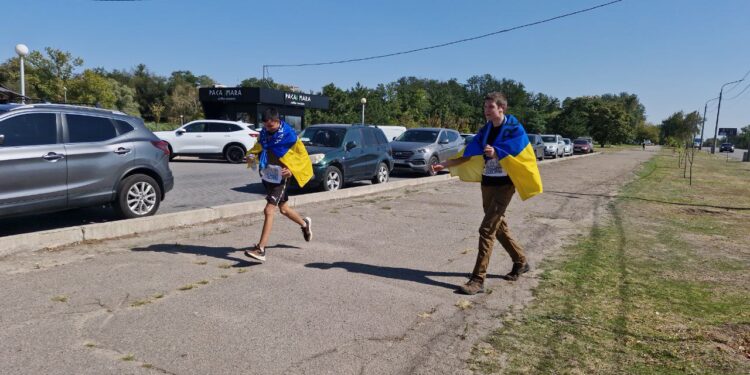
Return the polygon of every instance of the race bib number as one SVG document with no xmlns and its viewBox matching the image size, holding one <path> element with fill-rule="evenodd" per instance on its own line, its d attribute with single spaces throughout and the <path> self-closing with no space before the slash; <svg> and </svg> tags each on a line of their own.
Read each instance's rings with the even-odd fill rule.
<svg viewBox="0 0 750 375">
<path fill-rule="evenodd" d="M 485 160 L 485 167 L 482 175 L 493 177 L 503 177 L 508 175 L 503 169 L 499 163 L 498 159 L 494 159 Z"/>
<path fill-rule="evenodd" d="M 275 184 L 281 183 L 282 179 L 281 170 L 283 169 L 279 166 L 273 165 L 269 165 L 261 171 L 261 176 L 262 180 L 272 183 L 277 183 Z"/>
</svg>

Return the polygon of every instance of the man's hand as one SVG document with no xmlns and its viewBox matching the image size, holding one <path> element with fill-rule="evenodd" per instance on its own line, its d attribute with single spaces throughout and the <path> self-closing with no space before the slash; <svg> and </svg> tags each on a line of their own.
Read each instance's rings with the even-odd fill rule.
<svg viewBox="0 0 750 375">
<path fill-rule="evenodd" d="M 291 177 L 292 175 L 291 171 L 287 168 L 285 167 L 281 169 L 281 173 L 282 177 L 287 178 Z"/>
<path fill-rule="evenodd" d="M 247 167 L 255 169 L 257 166 L 257 160 L 255 154 L 248 154 L 246 157 L 246 159 Z"/>
<path fill-rule="evenodd" d="M 437 164 L 433 164 L 429 167 L 431 167 L 432 171 L 436 173 L 445 169 L 445 166 L 441 163 L 435 163 Z"/>
<path fill-rule="evenodd" d="M 490 145 L 486 145 L 484 149 L 484 152 L 486 156 L 490 158 L 494 158 L 496 155 L 495 148 Z"/>
</svg>

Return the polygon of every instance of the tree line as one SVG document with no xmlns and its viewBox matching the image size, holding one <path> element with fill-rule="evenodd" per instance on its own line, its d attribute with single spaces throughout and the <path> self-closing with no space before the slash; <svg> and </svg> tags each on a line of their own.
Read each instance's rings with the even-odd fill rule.
<svg viewBox="0 0 750 375">
<path fill-rule="evenodd" d="M 453 128 L 462 132 L 474 132 L 485 122 L 482 107 L 484 94 L 500 90 L 507 96 L 509 104 L 508 112 L 518 117 L 529 133 L 556 133 L 568 137 L 591 136 L 598 144 L 637 143 L 647 139 L 653 142 L 682 141 L 691 138 L 695 131 L 697 112 L 686 115 L 681 112 L 676 113 L 657 126 L 646 122 L 644 106 L 635 94 L 626 93 L 585 96 L 561 100 L 547 94 L 531 92 L 520 82 L 485 74 L 470 77 L 465 83 L 452 79 L 445 81 L 412 77 L 402 77 L 396 81 L 371 88 L 358 84 L 348 90 L 331 83 L 312 93 L 330 97 L 330 108 L 326 110 L 306 110 L 307 123 L 356 123 L 360 122 L 361 98 L 366 98 L 366 122 L 375 124 Z M 116 109 L 157 123 L 163 120 L 176 124 L 204 117 L 198 97 L 198 87 L 212 87 L 217 81 L 206 75 L 197 75 L 189 71 L 174 71 L 167 77 L 153 73 L 142 63 L 129 70 L 97 68 L 84 68 L 84 60 L 68 52 L 48 47 L 42 52 L 33 50 L 26 58 L 26 94 L 35 100 L 90 105 Z M 13 57 L 0 64 L 0 85 L 19 92 L 19 57 Z M 294 87 L 265 79 L 250 77 L 239 82 L 241 87 L 267 87 L 290 91 Z"/>
</svg>

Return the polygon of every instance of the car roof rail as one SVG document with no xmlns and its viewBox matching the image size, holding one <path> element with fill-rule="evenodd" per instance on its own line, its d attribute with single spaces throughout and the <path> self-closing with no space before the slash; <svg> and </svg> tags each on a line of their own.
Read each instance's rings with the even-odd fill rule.
<svg viewBox="0 0 750 375">
<path fill-rule="evenodd" d="M 104 108 L 92 107 L 80 105 L 65 104 L 47 103 L 38 103 L 36 104 L 29 104 L 22 107 L 25 108 L 46 108 L 69 109 L 76 109 L 81 110 L 102 112 L 120 115 L 128 115 L 121 111 Z"/>
</svg>

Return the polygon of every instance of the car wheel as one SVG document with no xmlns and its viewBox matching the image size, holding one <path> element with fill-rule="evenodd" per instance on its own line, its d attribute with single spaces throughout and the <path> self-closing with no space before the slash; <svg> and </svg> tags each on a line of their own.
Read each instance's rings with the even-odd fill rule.
<svg viewBox="0 0 750 375">
<path fill-rule="evenodd" d="M 324 191 L 335 191 L 340 189 L 343 185 L 343 177 L 340 169 L 334 166 L 329 166 L 326 170 L 322 186 Z"/>
<path fill-rule="evenodd" d="M 429 160 L 427 166 L 426 174 L 429 176 L 433 176 L 437 174 L 436 173 L 430 166 L 439 162 L 438 158 L 436 156 L 432 156 Z"/>
<path fill-rule="evenodd" d="M 242 163 L 245 155 L 245 151 L 243 147 L 238 145 L 230 145 L 225 149 L 224 156 L 229 163 L 236 164 Z"/>
<path fill-rule="evenodd" d="M 389 172 L 388 167 L 385 163 L 381 162 L 378 166 L 377 171 L 374 177 L 372 178 L 371 182 L 374 184 L 384 183 L 388 181 L 389 177 Z"/>
<path fill-rule="evenodd" d="M 160 206 L 161 196 L 161 190 L 157 182 L 149 176 L 140 174 L 136 174 L 127 177 L 121 182 L 117 193 L 116 208 L 121 217 L 128 218 L 134 218 L 154 215 Z"/>
</svg>

